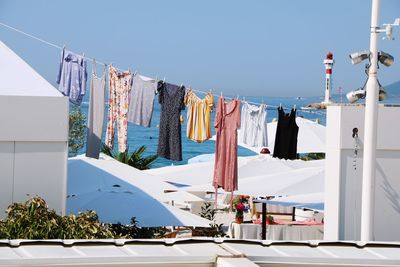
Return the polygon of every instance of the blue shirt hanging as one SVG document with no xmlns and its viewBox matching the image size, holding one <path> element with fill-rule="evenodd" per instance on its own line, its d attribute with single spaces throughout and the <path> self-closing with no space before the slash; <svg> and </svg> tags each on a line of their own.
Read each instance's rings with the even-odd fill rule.
<svg viewBox="0 0 400 267">
<path fill-rule="evenodd" d="M 86 65 L 86 61 L 84 57 L 76 54 L 63 48 L 61 52 L 61 57 L 57 81 L 59 85 L 58 89 L 63 95 L 68 96 L 71 102 L 77 105 L 81 104 L 82 99 L 86 92 L 86 84 L 87 76 Z"/>
</svg>

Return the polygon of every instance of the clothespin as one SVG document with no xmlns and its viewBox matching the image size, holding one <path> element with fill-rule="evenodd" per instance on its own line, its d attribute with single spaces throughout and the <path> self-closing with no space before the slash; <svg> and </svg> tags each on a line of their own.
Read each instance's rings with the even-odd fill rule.
<svg viewBox="0 0 400 267">
<path fill-rule="evenodd" d="M 238 94 L 236 99 L 238 100 L 239 99 L 239 95 Z"/>
<path fill-rule="evenodd" d="M 181 83 L 180 86 L 181 89 L 183 87 L 183 83 Z"/>
<path fill-rule="evenodd" d="M 165 83 L 166 77 L 164 75 L 163 82 L 164 83 Z"/>
<path fill-rule="evenodd" d="M 296 110 L 296 104 L 294 104 L 294 110 Z"/>
<path fill-rule="evenodd" d="M 279 106 L 279 108 L 282 108 L 282 103 L 280 103 Z"/>
</svg>

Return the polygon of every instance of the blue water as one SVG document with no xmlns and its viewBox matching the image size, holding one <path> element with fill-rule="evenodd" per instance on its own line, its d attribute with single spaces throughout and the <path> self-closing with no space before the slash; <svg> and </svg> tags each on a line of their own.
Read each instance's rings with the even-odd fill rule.
<svg viewBox="0 0 400 267">
<path fill-rule="evenodd" d="M 151 127 L 147 128 L 135 125 L 136 124 L 129 123 L 128 128 L 128 149 L 131 151 L 142 145 L 146 145 L 146 155 L 156 154 L 158 142 L 158 127 L 160 116 L 160 105 L 156 101 L 154 108 Z M 291 109 L 295 104 L 298 111 L 298 116 L 313 120 L 319 119 L 321 124 L 325 124 L 326 120 L 324 111 L 317 111 L 318 113 L 301 112 L 301 108 L 305 105 L 311 103 L 321 102 L 321 99 L 317 97 L 304 98 L 276 97 L 250 97 L 245 97 L 245 101 L 250 101 L 258 103 L 265 103 L 272 106 L 279 106 L 281 103 L 283 107 Z M 209 140 L 200 144 L 189 140 L 186 136 L 186 122 L 182 126 L 182 148 L 183 160 L 179 162 L 167 160 L 159 157 L 152 167 L 153 168 L 165 166 L 187 164 L 188 159 L 202 154 L 215 153 L 215 141 Z M 253 151 L 240 147 L 239 146 L 238 153 L 239 156 L 247 156 L 256 155 Z M 267 118 L 268 122 L 277 117 L 276 108 L 269 107 Z M 87 116 L 88 108 L 88 98 L 86 95 L 82 105 L 82 110 Z M 182 114 L 186 120 L 186 110 L 185 109 L 182 113 Z M 212 112 L 212 121 L 214 120 L 215 112 Z M 215 134 L 215 130 L 212 126 L 212 133 Z M 84 153 L 84 148 L 79 153 Z M 117 149 L 117 144 L 115 144 L 115 149 Z M 105 134 L 105 129 L 104 131 L 103 139 Z M 106 118 L 107 116 L 107 109 L 106 111 Z"/>
</svg>

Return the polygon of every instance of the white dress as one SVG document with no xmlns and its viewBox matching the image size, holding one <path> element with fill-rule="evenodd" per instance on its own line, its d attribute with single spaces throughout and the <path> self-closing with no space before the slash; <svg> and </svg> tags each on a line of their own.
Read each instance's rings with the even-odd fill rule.
<svg viewBox="0 0 400 267">
<path fill-rule="evenodd" d="M 241 126 L 239 136 L 239 141 L 247 145 L 254 147 L 263 147 L 268 145 L 267 134 L 267 119 L 266 121 L 267 113 L 267 108 L 265 104 L 261 104 L 260 106 L 251 105 L 246 102 L 242 102 L 241 119 Z"/>
</svg>

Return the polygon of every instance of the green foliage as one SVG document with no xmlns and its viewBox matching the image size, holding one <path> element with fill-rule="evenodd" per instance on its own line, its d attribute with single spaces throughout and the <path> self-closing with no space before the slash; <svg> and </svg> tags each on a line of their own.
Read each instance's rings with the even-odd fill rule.
<svg viewBox="0 0 400 267">
<path fill-rule="evenodd" d="M 308 154 L 304 154 L 299 158 L 302 160 L 308 161 L 313 160 L 318 160 L 325 159 L 325 153 L 306 153 Z"/>
<path fill-rule="evenodd" d="M 132 152 L 124 151 L 126 152 L 119 153 L 115 151 L 103 144 L 102 151 L 105 154 L 112 157 L 117 160 L 123 163 L 127 164 L 140 170 L 145 170 L 150 168 L 151 166 L 156 160 L 158 156 L 157 155 L 143 156 L 144 153 L 146 149 L 146 146 L 142 146 Z"/>
<path fill-rule="evenodd" d="M 83 148 L 84 147 L 85 131 L 86 126 L 85 125 L 86 118 L 84 114 L 81 110 L 79 106 L 72 105 L 72 107 L 69 116 L 69 135 L 68 144 L 69 152 L 69 156 L 75 156 L 78 154 L 79 150 Z"/>
<path fill-rule="evenodd" d="M 108 226 L 99 222 L 96 213 L 92 211 L 81 213 L 77 216 L 73 215 L 65 216 L 58 215 L 54 210 L 50 210 L 44 200 L 38 197 L 35 197 L 23 203 L 15 203 L 9 206 L 7 210 L 7 217 L 5 221 L 0 221 L 0 239 L 84 239 L 107 238 L 113 238 L 114 234 Z"/>
<path fill-rule="evenodd" d="M 223 224 L 216 224 L 214 220 L 215 218 L 215 209 L 212 208 L 212 203 L 208 202 L 205 202 L 203 207 L 201 209 L 200 216 L 209 220 L 213 222 L 211 224 L 210 222 L 210 227 L 208 228 L 199 227 L 192 230 L 192 235 L 195 236 L 219 237 L 223 237 L 226 235 L 225 234 L 222 228 Z"/>
<path fill-rule="evenodd" d="M 115 224 L 111 226 L 116 235 L 120 236 L 124 238 L 160 238 L 166 234 L 168 230 L 164 227 L 154 227 L 150 228 L 146 227 L 141 227 L 137 226 L 137 222 L 134 216 L 131 220 L 131 224 L 127 225 Z"/>
<path fill-rule="evenodd" d="M 95 211 L 80 212 L 77 216 L 73 215 L 63 216 L 58 215 L 54 210 L 50 210 L 44 200 L 38 196 L 23 203 L 15 203 L 9 206 L 7 210 L 7 218 L 3 221 L 0 220 L 0 239 L 98 239 L 121 238 L 158 238 L 163 236 L 168 231 L 164 228 L 144 228 L 138 227 L 135 218 L 132 218 L 131 225 L 111 225 L 100 223 Z"/>
</svg>

